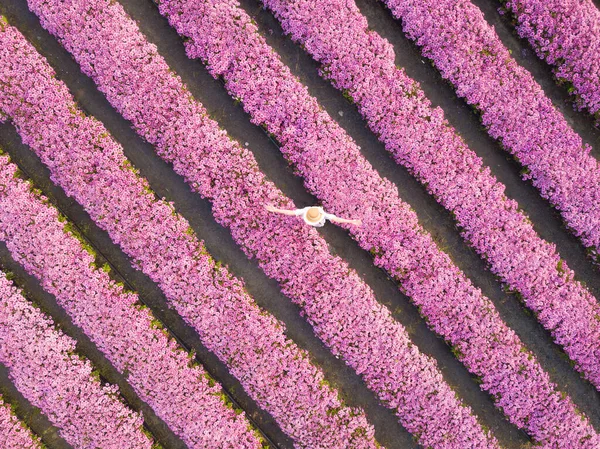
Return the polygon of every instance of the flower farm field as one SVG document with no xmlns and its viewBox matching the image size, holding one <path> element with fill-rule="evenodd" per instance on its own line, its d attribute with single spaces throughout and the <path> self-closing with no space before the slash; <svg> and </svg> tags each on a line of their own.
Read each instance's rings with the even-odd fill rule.
<svg viewBox="0 0 600 449">
<path fill-rule="evenodd" d="M 0 0 L 0 448 L 129 448 L 484 449 L 600 449 L 600 11 L 598 2 L 585 0 Z M 362 226 L 332 224 L 313 229 L 300 219 L 266 212 L 264 204 L 291 209 L 318 204 L 338 216 L 361 219 Z"/>
</svg>

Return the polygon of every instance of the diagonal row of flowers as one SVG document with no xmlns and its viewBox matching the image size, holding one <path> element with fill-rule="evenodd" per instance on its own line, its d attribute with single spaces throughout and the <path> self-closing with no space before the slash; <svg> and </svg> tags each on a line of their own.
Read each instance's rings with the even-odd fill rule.
<svg viewBox="0 0 600 449">
<path fill-rule="evenodd" d="M 463 234 L 490 264 L 494 272 L 513 290 L 519 292 L 544 325 L 575 362 L 578 369 L 599 388 L 600 381 L 600 307 L 595 299 L 574 277 L 574 273 L 559 257 L 554 247 L 541 239 L 516 204 L 504 195 L 504 189 L 450 128 L 438 109 L 434 110 L 413 83 L 394 67 L 392 52 L 378 73 L 387 76 L 388 84 L 370 79 L 357 81 L 358 73 L 349 72 L 348 61 L 340 63 L 339 72 L 329 74 L 335 78 L 353 73 L 353 83 L 347 86 L 362 107 L 361 111 L 399 162 L 404 163 L 454 215 L 464 230 Z M 438 3 L 388 0 L 388 4 L 411 25 L 410 31 L 424 45 L 434 38 L 435 47 L 427 47 L 427 56 L 442 55 L 448 73 L 458 76 L 465 57 L 474 62 L 460 86 L 469 86 L 477 97 L 486 94 L 485 86 L 505 86 L 502 92 L 490 92 L 489 100 L 506 100 L 508 89 L 520 99 L 544 95 L 527 72 L 513 62 L 492 64 L 486 58 L 485 48 L 508 59 L 508 53 L 475 7 L 467 1 Z M 168 0 L 161 3 L 161 8 L 181 34 L 187 38 L 188 56 L 206 59 L 213 74 L 223 76 L 232 95 L 243 99 L 246 108 L 258 123 L 265 124 L 270 131 L 281 129 L 280 116 L 284 104 L 296 106 L 301 102 L 297 87 L 263 41 L 253 41 L 251 29 L 237 26 L 240 44 L 224 52 L 218 34 L 229 30 L 210 22 L 211 34 L 202 25 L 211 18 L 197 14 L 198 5 L 188 5 L 185 16 L 177 17 L 171 13 L 183 11 L 180 3 Z M 410 87 L 412 96 L 404 98 L 406 90 L 395 89 L 397 99 L 386 89 L 391 85 Z M 370 59 L 363 58 L 362 65 L 384 58 L 387 53 L 371 51 Z M 281 99 L 267 104 L 259 99 L 266 96 Z M 590 171 L 582 169 L 580 178 L 590 179 Z M 595 180 L 589 193 L 600 191 Z M 486 40 L 489 45 L 481 45 L 474 34 Z M 334 49 L 340 54 L 347 47 L 342 44 Z M 275 89 L 271 88 L 274 79 L 282 80 Z M 446 24 L 442 17 L 454 17 L 450 24 Z M 261 89 L 256 89 L 257 81 L 262 79 Z M 519 107 L 514 114 L 522 114 L 523 108 Z M 539 124 L 530 128 L 539 133 Z M 332 37 L 328 42 L 341 42 Z M 389 98 L 397 102 L 385 104 Z M 451 40 L 456 46 L 446 46 Z M 514 122 L 523 123 L 518 116 Z"/>
<path fill-rule="evenodd" d="M 438 197 L 441 203 L 455 214 L 466 235 L 480 254 L 488 260 L 493 270 L 511 289 L 520 293 L 525 302 L 537 315 L 539 320 L 565 350 L 585 377 L 600 389 L 600 304 L 574 277 L 574 273 L 559 257 L 554 247 L 538 237 L 524 215 L 518 212 L 516 203 L 508 200 L 502 193 L 503 189 L 450 128 L 444 120 L 426 124 L 426 128 L 435 139 L 414 143 L 415 151 L 425 155 L 427 145 L 432 156 L 426 161 L 416 161 L 410 166 Z M 553 166 L 572 187 L 559 189 L 564 192 L 574 189 L 586 198 L 572 196 L 572 201 L 593 207 L 595 219 L 590 220 L 586 212 L 575 208 L 570 211 L 594 234 L 600 235 L 600 171 L 594 159 L 581 149 L 581 139 L 571 130 L 530 74 L 515 62 L 479 9 L 468 0 L 385 0 L 394 15 L 402 20 L 405 32 L 422 47 L 424 55 L 432 59 L 442 74 L 456 86 L 457 92 L 480 110 L 484 122 L 493 136 L 501 138 L 506 147 L 522 149 L 525 141 L 538 143 L 540 148 L 525 150 L 536 163 Z M 390 149 L 405 145 L 398 133 L 410 134 L 392 121 L 391 110 L 397 110 L 397 105 L 381 106 L 367 114 L 372 119 L 383 117 L 378 129 Z M 410 124 L 423 123 L 430 109 L 427 101 L 427 108 L 411 116 Z M 393 56 L 386 72 L 399 72 L 393 65 Z M 376 89 L 370 88 L 370 95 L 376 95 Z M 595 236 L 587 243 L 597 244 Z M 542 160 L 538 151 L 546 152 Z M 403 97 L 399 89 L 396 96 Z"/>
<path fill-rule="evenodd" d="M 481 10 L 468 0 L 442 2 L 405 0 L 384 0 L 394 15 L 402 20 L 404 32 L 422 48 L 424 55 L 432 60 L 443 76 L 455 86 L 458 95 L 462 97 L 481 114 L 481 119 L 489 134 L 500 142 L 526 169 L 525 179 L 529 179 L 561 214 L 565 223 L 598 258 L 600 246 L 600 164 L 590 153 L 590 148 L 570 126 L 528 71 L 518 65 L 483 16 Z M 397 106 L 378 105 L 379 110 L 366 113 L 372 120 L 385 114 L 390 118 L 379 126 L 378 131 L 391 150 L 402 142 L 397 135 L 398 131 L 393 129 L 390 114 Z M 455 145 L 448 136 L 454 132 L 441 126 L 446 123 L 439 123 L 435 130 L 440 132 L 438 146 L 449 143 L 460 151 L 466 146 L 457 140 Z M 393 54 L 387 68 L 388 73 L 393 73 Z M 409 91 L 405 88 L 395 89 L 399 97 Z M 459 185 L 448 176 L 446 182 L 450 187 Z M 475 173 L 480 167 L 480 163 L 466 168 Z M 462 219 L 467 222 L 475 220 L 468 212 Z M 419 113 L 421 122 L 428 113 L 424 111 Z M 396 157 L 402 157 L 402 153 L 395 149 Z M 556 261 L 552 258 L 547 261 L 548 266 Z M 483 243 L 492 247 L 494 243 Z"/>
<path fill-rule="evenodd" d="M 184 219 L 175 212 L 171 204 L 156 199 L 146 180 L 140 178 L 124 156 L 122 149 L 98 120 L 83 115 L 64 84 L 58 80 L 49 64 L 15 28 L 6 25 L 0 35 L 0 112 L 12 120 L 24 142 L 31 147 L 50 170 L 52 179 L 81 204 L 90 215 L 132 259 L 134 264 L 159 285 L 171 305 L 197 332 L 206 347 L 222 360 L 252 398 L 275 418 L 283 430 L 296 440 L 298 447 L 322 448 L 339 447 L 375 448 L 374 431 L 361 410 L 348 408 L 341 400 L 338 393 L 326 383 L 322 372 L 310 362 L 309 355 L 286 337 L 284 325 L 259 308 L 245 290 L 242 283 L 216 264 Z M 123 34 L 116 33 L 122 44 L 128 41 Z M 158 92 L 156 85 L 147 93 Z M 75 26 L 79 19 L 70 22 Z"/>
<path fill-rule="evenodd" d="M 444 121 L 439 109 L 432 110 L 420 91 L 419 96 L 407 98 L 398 93 L 398 102 L 391 105 L 394 114 L 372 105 L 394 96 L 376 89 L 381 84 L 373 82 L 369 87 L 359 86 L 362 102 L 375 113 L 370 117 L 381 125 L 387 118 L 394 117 L 384 140 L 388 147 L 410 149 L 401 161 L 411 168 L 445 207 L 452 211 L 464 230 L 463 234 L 490 264 L 494 272 L 512 289 L 520 293 L 528 307 L 535 311 L 540 321 L 575 362 L 578 370 L 598 387 L 600 383 L 600 308 L 596 300 L 574 277 L 574 273 L 558 255 L 554 246 L 541 239 L 523 214 L 519 212 L 517 204 L 503 194 L 504 189 Z M 255 122 L 263 124 L 284 143 L 284 151 L 307 143 L 289 135 L 289 127 L 303 115 L 315 115 L 317 106 L 314 101 L 283 66 L 277 57 L 256 34 L 253 27 L 245 26 L 243 21 L 231 22 L 212 20 L 217 15 L 199 14 L 203 3 L 186 3 L 185 10 L 180 1 L 162 1 L 160 7 L 180 33 L 186 37 L 188 54 L 208 61 L 210 72 L 224 77 L 229 91 L 242 101 Z M 237 38 L 238 45 L 233 46 L 218 37 L 226 33 Z M 390 77 L 400 75 L 391 58 L 388 66 Z M 383 58 L 384 53 L 373 50 L 371 57 Z M 232 11 L 231 16 L 238 17 L 243 11 Z"/>
<path fill-rule="evenodd" d="M 301 305 L 317 332 L 321 332 L 327 307 L 315 302 L 320 292 L 332 299 L 339 278 L 330 282 L 323 273 L 324 263 L 315 249 L 325 245 L 306 242 L 309 231 L 294 224 L 282 229 L 282 218 L 271 217 L 258 219 L 260 204 L 281 196 L 263 178 L 249 152 L 229 140 L 185 89 L 153 47 L 147 44 L 119 7 L 100 1 L 97 8 L 77 9 L 73 4 L 63 10 L 31 2 L 33 10 L 40 15 L 43 24 L 67 47 L 112 103 L 159 152 L 194 188 L 213 202 L 215 215 L 220 222 L 230 227 L 235 238 L 249 255 L 256 256 L 266 273 L 279 281 L 283 291 Z M 338 211 L 347 212 L 357 209 L 358 204 L 378 208 L 362 216 L 366 230 L 358 237 L 387 236 L 390 248 L 405 254 L 407 261 L 418 262 L 411 267 L 404 265 L 405 290 L 414 296 L 436 329 L 467 355 L 463 359 L 472 371 L 484 378 L 484 387 L 498 396 L 497 402 L 518 425 L 528 427 L 540 440 L 557 441 L 561 438 L 577 440 L 581 437 L 597 438 L 589 426 L 576 415 L 569 399 L 562 399 L 538 364 L 501 320 L 489 301 L 483 297 L 435 246 L 419 227 L 414 214 L 394 194 L 391 186 L 376 178 L 368 165 L 354 153 L 336 151 L 352 143 L 318 108 L 312 100 L 313 111 L 301 111 L 305 129 L 286 121 L 288 133 L 298 134 L 316 148 L 316 140 L 327 138 L 327 147 L 304 156 L 318 158 L 321 153 L 328 159 L 318 167 L 329 176 L 316 179 L 321 183 L 312 190 Z M 211 28 L 228 46 L 222 53 L 231 60 L 245 61 L 235 50 L 239 41 L 256 42 L 251 34 L 234 39 L 234 27 L 225 32 L 215 24 L 241 21 L 239 29 L 250 26 L 247 16 L 224 2 L 217 3 L 212 11 L 205 9 L 202 2 L 189 2 L 190 9 L 177 16 L 195 12 L 202 17 L 211 17 L 216 21 L 199 29 L 209 35 Z M 349 349 L 357 353 L 362 346 L 353 343 L 348 332 L 323 339 L 337 352 L 332 340 L 345 351 L 340 353 L 368 382 L 372 375 L 368 366 L 353 361 Z M 273 102 L 281 81 L 275 75 L 262 78 L 272 81 L 273 91 L 262 88 L 260 92 L 267 97 L 256 102 Z M 109 52 L 86 43 L 99 39 L 109 39 L 118 35 Z M 344 179 L 358 181 L 352 199 L 342 183 Z M 534 394 L 531 398 L 519 394 L 522 382 L 529 383 Z M 394 229 L 382 227 L 376 213 L 388 218 Z M 384 377 L 371 387 L 378 391 L 390 384 Z M 150 86 L 168 86 L 149 99 Z M 297 107 L 305 104 L 291 101 L 287 93 L 281 100 Z M 567 433 L 550 431 L 555 426 L 562 427 L 565 418 Z M 300 85 L 292 84 L 299 96 L 306 92 Z M 87 22 L 87 27 L 73 26 L 73 20 Z M 121 41 L 137 49 L 135 55 L 128 51 Z M 554 411 L 547 415 L 543 411 L 550 402 Z M 348 296 L 346 283 L 339 296 Z M 387 196 L 391 203 L 382 204 L 380 199 Z M 112 77 L 116 66 L 120 79 Z M 287 121 L 284 111 L 277 118 Z M 113 16 L 121 14 L 116 26 Z M 118 29 L 126 29 L 127 35 L 120 34 Z M 424 261 L 428 258 L 434 261 L 433 266 Z M 386 401 L 395 408 L 398 402 Z M 442 301 L 449 292 L 450 301 Z M 441 278 L 431 274 L 436 269 Z M 353 314 L 361 316 L 355 306 Z M 244 49 L 254 55 L 251 47 Z M 283 71 L 281 63 L 274 66 Z M 250 72 L 259 68 L 252 65 Z"/>
<path fill-rule="evenodd" d="M 185 2 L 174 0 L 162 0 L 159 7 L 178 31 L 188 39 L 188 54 L 193 57 L 200 55 L 206 61 L 214 76 L 223 76 L 230 93 L 240 99 L 256 123 L 262 124 L 283 143 L 282 151 L 296 163 L 307 180 L 308 187 L 332 209 L 360 216 L 362 207 L 373 207 L 362 216 L 367 231 L 352 231 L 364 247 L 377 249 L 377 262 L 403 283 L 403 288 L 414 300 L 437 331 L 460 348 L 465 364 L 484 379 L 484 388 L 501 398 L 498 402 L 513 422 L 528 429 L 538 440 L 553 440 L 539 428 L 551 429 L 555 423 L 540 414 L 529 420 L 523 418 L 532 411 L 543 409 L 550 390 L 546 379 L 543 388 L 533 388 L 537 392 L 544 391 L 540 396 L 521 399 L 513 388 L 519 378 L 537 379 L 540 369 L 533 359 L 523 364 L 522 344 L 500 319 L 489 300 L 482 296 L 432 243 L 418 226 L 415 217 L 400 202 L 392 203 L 396 196 L 391 187 L 377 178 L 358 153 L 354 145 L 318 106 L 305 89 L 290 73 L 258 34 L 247 15 L 232 1 L 219 3 L 216 7 L 205 1 Z M 267 271 L 287 286 L 288 279 L 271 268 L 257 247 L 247 251 L 256 253 Z M 174 164 L 193 184 L 194 176 L 193 167 L 174 160 Z M 581 294 L 588 303 L 594 299 L 576 283 L 565 284 L 575 290 L 573 304 Z M 539 246 L 540 240 L 529 226 L 525 236 Z M 225 216 L 222 220 L 234 229 L 241 223 Z M 315 16 L 318 12 L 300 8 L 298 15 Z M 498 190 L 496 182 L 496 200 L 507 201 Z M 199 186 L 207 196 L 215 196 L 207 187 Z M 556 264 L 560 260 L 550 248 L 550 255 Z M 335 29 L 348 29 L 351 21 L 343 21 L 344 25 Z M 523 221 L 512 204 L 513 215 Z M 592 346 L 596 340 L 589 339 L 586 347 Z M 560 440 L 560 432 L 554 435 Z"/>
<path fill-rule="evenodd" d="M 142 417 L 126 407 L 118 395 L 118 387 L 111 385 L 102 385 L 99 379 L 94 377 L 91 363 L 75 353 L 75 341 L 54 328 L 54 322 L 27 301 L 6 277 L 5 273 L 0 272 L 0 361 L 8 370 L 9 376 L 21 394 L 34 406 L 40 409 L 57 428 L 65 441 L 74 447 L 91 447 L 116 448 L 124 446 L 134 448 L 152 448 L 153 441 L 142 432 Z"/>
<path fill-rule="evenodd" d="M 456 447 L 497 447 L 497 443 L 482 430 L 469 408 L 464 407 L 444 380 L 434 360 L 422 354 L 411 344 L 404 328 L 392 318 L 388 310 L 376 301 L 372 292 L 347 265 L 329 253 L 327 246 L 314 230 L 309 230 L 298 222 L 290 228 L 284 218 L 272 216 L 266 221 L 268 228 L 257 229 L 244 238 L 254 240 L 275 269 L 275 263 L 280 263 L 280 271 L 291 282 L 288 290 L 302 307 L 321 338 L 359 372 L 382 399 L 395 409 L 412 432 L 420 434 L 424 445 L 439 447 L 454 441 Z M 224 208 L 248 226 L 249 221 L 258 221 L 252 211 L 239 200 L 243 189 L 260 210 L 264 201 L 280 201 L 284 196 L 261 175 L 253 158 L 240 156 L 245 150 L 232 145 L 215 123 L 207 119 L 202 110 L 195 108 L 189 116 L 189 132 L 205 133 L 214 154 L 202 157 L 198 151 L 188 157 L 201 157 L 191 161 L 205 176 L 205 184 L 215 179 L 222 203 L 214 202 L 215 208 Z M 77 158 L 84 159 L 84 151 L 94 151 L 89 144 L 84 150 L 80 139 L 78 145 L 82 154 L 51 155 L 54 159 L 71 157 L 72 164 L 56 170 L 69 170 L 68 178 L 88 184 L 99 183 L 98 177 L 110 177 L 120 185 L 133 182 L 131 172 L 113 170 L 110 174 L 100 162 L 88 167 L 87 171 L 96 173 L 93 180 L 80 171 Z M 30 141 L 42 136 L 30 134 L 29 128 L 35 126 L 35 120 L 29 125 L 21 116 L 46 113 L 43 108 L 34 108 L 32 100 L 26 110 L 13 111 L 11 106 L 0 105 L 1 109 L 13 118 L 24 138 Z M 317 434 L 319 423 L 311 419 L 301 426 L 297 416 L 282 416 L 288 420 L 284 428 L 294 436 L 293 417 L 300 432 Z M 55 109 L 57 104 L 55 80 L 49 83 L 47 79 L 34 80 L 44 89 L 44 97 L 52 95 Z M 106 226 L 113 236 L 127 232 L 121 220 L 117 225 L 112 219 Z M 286 385 L 297 387 L 287 379 L 280 379 L 281 385 L 269 385 L 274 389 L 280 389 L 276 396 L 286 394 Z M 155 220 L 173 220 L 159 211 L 142 224 L 149 227 Z M 174 250 L 181 246 L 181 238 L 169 240 Z M 287 259 L 273 259 L 285 249 L 289 251 Z M 233 164 L 230 171 L 219 168 L 220 162 Z M 74 106 L 71 99 L 62 101 L 65 110 Z M 106 210 L 105 214 L 124 215 L 126 211 Z M 319 447 L 316 441 L 303 441 L 304 446 Z M 25 60 L 26 54 L 15 53 L 15 60 Z M 137 223 L 141 218 L 133 207 L 131 211 Z M 35 64 L 36 71 L 48 70 L 47 66 Z M 53 126 L 56 118 L 45 121 L 47 128 Z M 16 87 L 7 89 L 9 96 L 18 91 Z M 113 33 L 114 38 L 122 42 L 123 35 Z M 112 161 L 113 165 L 122 164 L 123 156 L 120 152 L 121 161 Z M 346 436 L 342 434 L 336 444 L 340 444 Z M 63 124 L 69 117 L 59 117 Z M 244 231 L 240 226 L 235 237 Z M 134 198 L 131 188 L 127 195 Z M 224 332 L 215 325 L 216 332 Z M 42 158 L 45 150 L 39 149 Z M 272 403 L 277 399 L 266 398 Z M 222 345 L 231 344 L 225 340 Z"/>
<path fill-rule="evenodd" d="M 588 111 L 600 121 L 600 11 L 590 0 L 500 0 L 513 17 L 518 34 L 532 45 L 538 56 L 554 67 L 554 73 L 559 82 L 569 86 L 569 93 L 574 94 L 579 107 Z"/>
<path fill-rule="evenodd" d="M 479 9 L 468 0 L 455 1 L 447 0 L 385 0 L 395 16 L 402 19 L 404 31 L 422 47 L 424 55 L 432 59 L 442 74 L 456 86 L 458 93 L 481 111 L 483 120 L 495 137 L 512 135 L 521 139 L 535 139 L 545 151 L 551 152 L 560 147 L 566 151 L 578 152 L 581 148 L 581 141 L 565 122 L 530 74 L 515 62 Z M 522 242 L 517 249 L 501 244 L 492 233 L 475 237 L 491 255 L 487 260 L 497 259 L 494 269 L 512 288 L 521 292 L 526 302 L 537 314 L 543 325 L 552 331 L 556 340 L 576 362 L 576 366 L 596 387 L 600 389 L 600 305 L 578 282 L 573 281 L 573 273 L 548 244 L 541 248 L 539 243 L 512 226 L 513 220 L 504 226 L 511 239 Z M 599 219 L 600 179 L 597 164 L 590 162 L 571 169 L 566 168 L 574 161 L 567 158 L 567 165 L 562 166 L 563 173 L 582 193 L 598 212 Z M 462 219 L 485 222 L 482 231 L 502 225 L 491 220 L 488 214 L 481 214 L 478 219 L 472 214 L 464 214 Z M 600 236 L 600 220 L 588 221 L 591 230 Z M 550 165 L 561 166 L 561 157 L 556 154 L 549 154 Z M 488 204 L 500 206 L 502 202 L 491 196 L 485 207 L 489 211 Z M 461 184 L 453 183 L 463 192 L 468 191 Z M 580 183 L 579 179 L 586 179 L 590 183 Z M 580 219 L 587 221 L 583 213 Z"/>
<path fill-rule="evenodd" d="M 25 423 L 19 420 L 12 412 L 0 395 L 0 447 L 7 449 L 42 449 L 42 445 L 38 436 L 32 433 Z"/>
<path fill-rule="evenodd" d="M 157 326 L 149 310 L 139 306 L 139 299 L 136 294 L 126 293 L 109 278 L 108 273 L 93 266 L 94 258 L 68 230 L 65 222 L 53 207 L 30 191 L 29 184 L 16 177 L 17 168 L 3 155 L 0 159 L 0 240 L 5 242 L 14 259 L 32 275 L 38 278 L 43 288 L 54 296 L 60 305 L 121 373 L 126 373 L 128 381 L 142 400 L 191 448 L 202 448 L 215 445 L 224 448 L 261 448 L 260 440 L 249 430 L 249 424 L 245 417 L 228 408 L 219 395 L 221 391 L 217 385 L 210 386 L 211 380 L 202 367 L 191 365 L 189 356 Z"/>
<path fill-rule="evenodd" d="M 505 197 L 504 188 L 448 124 L 439 108 L 433 109 L 416 83 L 395 66 L 393 48 L 376 33 L 367 31 L 367 22 L 353 3 L 340 1 L 338 6 L 311 1 L 280 2 L 267 0 L 293 38 L 303 43 L 310 53 L 327 67 L 326 71 L 338 87 L 349 91 L 373 131 L 377 133 L 397 162 L 405 165 L 454 216 L 463 231 L 463 235 L 489 264 L 493 272 L 513 291 L 517 292 L 558 344 L 562 346 L 585 378 L 600 389 L 600 305 L 585 287 L 574 279 L 574 273 L 558 255 L 555 246 L 540 238 L 516 202 Z M 257 79 L 269 80 L 275 71 L 264 62 L 266 50 L 256 50 L 253 62 L 231 63 L 232 48 L 226 54 L 218 46 L 221 42 L 208 43 L 207 34 L 190 33 L 188 24 L 184 34 L 195 37 L 187 44 L 190 55 L 211 59 L 213 73 L 223 75 L 232 94 L 243 99 L 245 108 L 282 141 L 291 158 L 297 159 L 298 136 L 289 132 L 289 123 L 298 123 L 300 115 L 313 114 L 314 108 L 282 112 L 285 100 L 296 106 L 300 95 L 296 86 L 280 83 L 272 90 L 266 80 L 258 90 L 255 85 Z M 590 231 L 600 232 L 600 213 L 592 220 L 581 208 L 592 208 L 600 212 L 600 173 L 595 160 L 579 147 L 573 158 L 560 156 L 560 151 L 571 151 L 567 141 L 579 140 L 549 103 L 546 111 L 533 116 L 540 118 L 529 129 L 527 136 L 521 130 L 526 118 L 514 118 L 513 137 L 550 139 L 550 143 L 526 156 L 557 172 L 572 186 L 559 189 L 564 193 L 576 192 L 572 199 L 577 206 L 569 207 L 569 213 L 586 223 Z M 506 98 L 515 98 L 503 90 L 487 97 L 491 101 L 501 100 L 493 106 L 499 117 L 515 116 L 526 109 L 520 106 L 501 108 Z M 482 63 L 472 74 L 467 84 L 479 83 L 478 98 L 485 94 L 492 81 L 484 77 L 486 64 Z M 455 30 L 452 35 L 458 39 L 467 34 L 468 27 L 457 19 L 448 24 L 437 18 L 435 24 Z M 272 92 L 280 101 L 266 104 L 258 102 L 258 92 Z M 250 64 L 257 68 L 251 81 L 244 77 Z M 415 14 L 426 2 L 416 2 L 407 8 Z M 241 41 L 239 55 L 247 55 L 249 50 L 246 41 Z M 520 98 L 530 105 L 536 102 L 520 90 Z M 458 52 L 448 59 L 453 62 L 462 60 Z M 508 75 L 499 82 L 513 86 Z M 415 23 L 415 29 L 427 30 L 427 25 Z M 331 14 L 316 14 L 323 10 L 332 10 Z M 388 262 L 393 275 L 394 262 Z M 443 36 L 442 29 L 435 36 Z"/>
</svg>

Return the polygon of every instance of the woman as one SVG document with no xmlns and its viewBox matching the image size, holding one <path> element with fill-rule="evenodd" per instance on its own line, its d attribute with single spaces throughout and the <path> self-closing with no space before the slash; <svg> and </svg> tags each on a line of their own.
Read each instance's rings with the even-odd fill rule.
<svg viewBox="0 0 600 449">
<path fill-rule="evenodd" d="M 361 226 L 361 220 L 344 219 L 325 212 L 322 207 L 312 206 L 306 207 L 302 209 L 291 210 L 279 209 L 269 205 L 265 205 L 265 207 L 268 211 L 291 216 L 301 216 L 306 224 L 316 227 L 322 227 L 325 223 L 326 220 L 339 223 L 346 223 Z"/>
</svg>

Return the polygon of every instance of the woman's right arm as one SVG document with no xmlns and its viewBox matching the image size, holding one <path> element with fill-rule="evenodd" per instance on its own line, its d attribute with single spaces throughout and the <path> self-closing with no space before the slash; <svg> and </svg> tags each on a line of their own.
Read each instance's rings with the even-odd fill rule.
<svg viewBox="0 0 600 449">
<path fill-rule="evenodd" d="M 326 214 L 326 218 L 330 220 L 331 221 L 340 223 L 351 224 L 355 225 L 360 226 L 362 225 L 362 221 L 358 219 L 346 219 L 338 217 L 332 214 Z"/>
</svg>

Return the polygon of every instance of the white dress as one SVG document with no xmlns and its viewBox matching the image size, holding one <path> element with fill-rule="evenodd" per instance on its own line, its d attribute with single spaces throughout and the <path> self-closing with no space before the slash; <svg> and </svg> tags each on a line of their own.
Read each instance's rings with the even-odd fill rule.
<svg viewBox="0 0 600 449">
<path fill-rule="evenodd" d="M 321 219 L 317 222 L 312 222 L 307 219 L 307 211 L 315 206 L 310 206 L 304 208 L 295 210 L 294 213 L 297 216 L 301 216 L 306 224 L 317 227 L 322 227 L 327 219 L 335 218 L 335 215 L 331 214 L 325 212 L 322 207 L 317 207 L 321 214 Z"/>
</svg>

